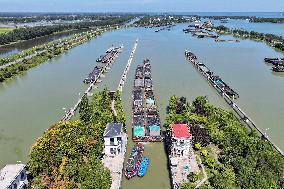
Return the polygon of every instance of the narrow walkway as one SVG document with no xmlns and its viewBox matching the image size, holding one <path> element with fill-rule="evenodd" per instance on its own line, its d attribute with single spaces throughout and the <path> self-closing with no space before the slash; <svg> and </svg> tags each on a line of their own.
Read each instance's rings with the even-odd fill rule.
<svg viewBox="0 0 284 189">
<path fill-rule="evenodd" d="M 115 101 L 116 100 L 112 99 L 111 104 L 111 109 L 113 113 L 114 118 L 115 117 L 117 117 L 117 113 L 115 107 Z"/>
<path fill-rule="evenodd" d="M 128 73 L 134 57 L 134 53 L 135 54 L 138 43 L 138 38 L 135 42 L 133 49 L 128 60 L 127 64 L 125 68 L 122 76 L 118 86 L 117 89 L 118 90 L 121 92 L 122 92 L 125 82 Z"/>
<path fill-rule="evenodd" d="M 204 182 L 206 182 L 208 178 L 207 174 L 205 170 L 204 165 L 203 165 L 201 160 L 199 156 L 198 159 L 198 160 L 201 166 L 204 177 L 196 186 L 195 188 L 198 188 L 204 184 Z"/>
</svg>

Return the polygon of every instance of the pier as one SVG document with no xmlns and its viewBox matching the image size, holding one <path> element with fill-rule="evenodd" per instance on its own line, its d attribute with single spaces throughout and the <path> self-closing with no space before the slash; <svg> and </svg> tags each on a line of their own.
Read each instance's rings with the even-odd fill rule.
<svg viewBox="0 0 284 189">
<path fill-rule="evenodd" d="M 118 89 L 121 93 L 124 86 L 127 76 L 128 73 L 134 57 L 134 55 L 136 51 L 138 43 L 138 38 L 135 42 L 134 46 L 132 50 L 126 66 L 124 70 L 121 78 L 119 82 L 119 84 L 117 88 L 117 91 Z"/>
<path fill-rule="evenodd" d="M 267 133 L 264 132 L 259 128 L 257 126 L 249 116 L 247 116 L 245 112 L 238 106 L 234 100 L 234 98 L 232 98 L 227 94 L 226 93 L 223 88 L 222 88 L 214 82 L 210 76 L 211 76 L 210 73 L 206 72 L 204 72 L 201 66 L 203 64 L 199 62 L 198 61 L 195 55 L 193 56 L 196 58 L 192 58 L 192 56 L 188 56 L 187 53 L 189 53 L 193 55 L 194 54 L 188 51 L 185 51 L 186 56 L 187 60 L 191 62 L 196 68 L 205 78 L 218 92 L 218 93 L 234 111 L 237 114 L 241 121 L 243 121 L 252 131 L 253 129 L 257 130 L 264 140 L 265 140 L 269 141 L 272 147 L 284 157 L 284 154 L 280 148 L 275 144 L 271 141 L 267 134 Z"/>
<path fill-rule="evenodd" d="M 73 107 L 68 110 L 61 120 L 62 121 L 68 121 L 75 115 L 76 111 L 78 108 L 80 104 L 82 99 L 85 95 L 90 96 L 92 95 L 91 91 L 97 87 L 96 85 L 101 82 L 100 78 L 105 77 L 104 74 L 105 73 L 110 69 L 112 65 L 115 61 L 119 54 L 117 53 L 111 61 L 104 66 L 99 73 L 92 81 L 87 89 L 82 96 L 82 97 L 79 98 L 77 102 Z"/>
</svg>

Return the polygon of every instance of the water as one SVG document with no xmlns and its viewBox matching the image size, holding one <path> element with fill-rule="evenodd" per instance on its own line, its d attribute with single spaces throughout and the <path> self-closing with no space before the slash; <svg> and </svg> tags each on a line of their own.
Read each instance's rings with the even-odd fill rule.
<svg viewBox="0 0 284 189">
<path fill-rule="evenodd" d="M 41 45 L 45 43 L 53 41 L 58 39 L 62 39 L 76 33 L 81 32 L 79 31 L 67 31 L 69 32 L 65 32 L 47 36 L 42 37 L 25 41 L 9 45 L 1 46 L 0 47 L 0 58 L 3 58 L 11 55 L 16 53 L 33 47 L 37 45 Z"/>
<path fill-rule="evenodd" d="M 247 40 L 243 40 L 239 43 L 216 43 L 210 39 L 198 39 L 182 32 L 186 24 L 175 26 L 171 31 L 154 32 L 155 29 L 134 28 L 110 32 L 98 38 L 77 47 L 51 61 L 32 69 L 26 74 L 9 81 L 0 86 L 0 137 L 1 167 L 7 163 L 14 163 L 18 160 L 26 162 L 29 149 L 33 142 L 53 123 L 59 120 L 64 112 L 63 107 L 70 108 L 76 101 L 79 93 L 88 87 L 82 83 L 83 80 L 96 64 L 94 60 L 113 44 L 117 45 L 124 44 L 124 50 L 102 82 L 98 90 L 106 87 L 115 91 L 137 36 L 139 41 L 133 64 L 130 69 L 122 95 L 123 106 L 127 116 L 127 124 L 129 137 L 131 137 L 131 93 L 135 69 L 137 65 L 142 63 L 143 59 L 147 58 L 151 59 L 155 93 L 160 111 L 162 123 L 164 122 L 168 100 L 171 95 L 184 96 L 191 100 L 200 95 L 206 95 L 212 104 L 226 109 L 230 109 L 216 92 L 184 57 L 184 49 L 192 50 L 214 73 L 218 74 L 239 93 L 240 97 L 237 102 L 240 106 L 256 123 L 262 129 L 270 128 L 267 132 L 271 139 L 284 150 L 283 126 L 284 118 L 283 96 L 284 90 L 284 74 L 275 75 L 263 61 L 264 57 L 281 56 L 265 44 Z M 167 168 L 167 160 L 162 143 L 146 144 L 145 153 L 150 159 L 150 166 L 145 177 L 127 180 L 123 177 L 122 188 L 129 189 L 155 188 L 160 189 L 170 188 L 169 174 Z M 133 144 L 129 139 L 127 157 Z"/>
</svg>

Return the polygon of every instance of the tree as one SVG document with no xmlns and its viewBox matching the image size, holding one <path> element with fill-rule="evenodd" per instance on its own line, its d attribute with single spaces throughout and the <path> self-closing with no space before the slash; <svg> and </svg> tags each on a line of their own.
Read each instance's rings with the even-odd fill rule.
<svg viewBox="0 0 284 189">
<path fill-rule="evenodd" d="M 79 106 L 79 108 L 80 120 L 85 123 L 89 123 L 91 119 L 92 112 L 92 108 L 90 104 L 89 103 L 88 98 L 85 94 L 82 98 L 82 100 Z"/>
</svg>

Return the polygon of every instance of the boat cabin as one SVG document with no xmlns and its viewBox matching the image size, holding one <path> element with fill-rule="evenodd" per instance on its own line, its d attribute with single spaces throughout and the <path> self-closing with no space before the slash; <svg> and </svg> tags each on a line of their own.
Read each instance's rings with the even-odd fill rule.
<svg viewBox="0 0 284 189">
<path fill-rule="evenodd" d="M 125 137 L 124 139 L 123 128 L 123 124 L 121 123 L 108 123 L 104 132 L 104 153 L 107 155 L 111 156 L 115 156 L 120 154 L 124 152 L 125 149 L 123 149 L 125 145 L 124 144 L 126 141 Z"/>
</svg>

